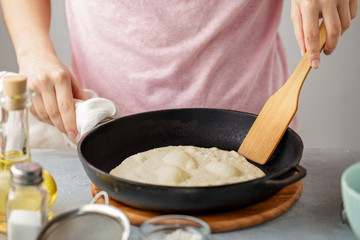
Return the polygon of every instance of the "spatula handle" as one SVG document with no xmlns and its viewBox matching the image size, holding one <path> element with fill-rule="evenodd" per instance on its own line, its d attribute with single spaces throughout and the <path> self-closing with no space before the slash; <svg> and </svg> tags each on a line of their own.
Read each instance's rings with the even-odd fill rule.
<svg viewBox="0 0 360 240">
<path fill-rule="evenodd" d="M 289 85 L 293 85 L 291 87 L 293 89 L 294 93 L 296 92 L 300 93 L 299 92 L 311 68 L 311 65 L 308 59 L 308 57 L 307 52 L 305 52 L 302 58 L 291 76 L 288 80 L 285 85 L 288 85 L 285 88 L 290 87 Z M 322 22 L 319 28 L 319 46 L 320 52 L 322 51 L 325 45 L 326 41 L 326 31 L 324 23 Z"/>
</svg>

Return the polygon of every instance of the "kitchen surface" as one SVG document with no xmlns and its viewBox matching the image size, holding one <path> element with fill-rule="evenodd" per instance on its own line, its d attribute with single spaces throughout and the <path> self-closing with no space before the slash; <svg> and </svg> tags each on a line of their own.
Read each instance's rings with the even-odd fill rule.
<svg viewBox="0 0 360 240">
<path fill-rule="evenodd" d="M 299 200 L 291 209 L 282 215 L 274 219 L 259 225 L 244 229 L 227 232 L 212 234 L 211 239 L 215 240 L 236 239 L 315 239 L 320 240 L 339 239 L 354 240 L 357 238 L 348 225 L 342 223 L 341 212 L 342 198 L 341 200 L 340 178 L 343 171 L 349 166 L 360 161 L 360 150 L 340 148 L 339 149 L 327 148 L 305 148 L 300 165 L 307 169 L 307 175 L 303 180 L 303 191 Z M 34 149 L 32 152 L 32 160 L 39 163 L 52 174 L 57 184 L 58 192 L 57 198 L 52 208 L 54 216 L 67 211 L 72 210 L 88 203 L 93 199 L 90 190 L 90 181 L 83 168 L 77 155 L 77 151 L 71 150 L 64 151 L 54 150 L 40 150 Z M 138 227 L 131 226 L 130 240 L 139 239 Z M 0 234 L 0 240 L 7 238 L 4 234 Z"/>
</svg>

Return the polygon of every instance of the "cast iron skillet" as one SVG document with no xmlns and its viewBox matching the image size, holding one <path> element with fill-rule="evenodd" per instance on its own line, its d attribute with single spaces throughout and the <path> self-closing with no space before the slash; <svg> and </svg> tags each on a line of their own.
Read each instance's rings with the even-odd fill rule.
<svg viewBox="0 0 360 240">
<path fill-rule="evenodd" d="M 79 142 L 78 151 L 81 162 L 89 178 L 99 189 L 107 191 L 110 197 L 122 203 L 141 209 L 164 212 L 209 212 L 227 210 L 242 207 L 262 201 L 270 197 L 286 186 L 299 180 L 305 176 L 306 170 L 299 165 L 303 150 L 303 144 L 301 139 L 291 128 L 287 130 L 271 159 L 263 166 L 258 166 L 266 173 L 265 177 L 241 183 L 204 187 L 179 187 L 161 186 L 134 182 L 112 176 L 108 172 L 117 166 L 127 157 L 136 153 L 159 147 L 174 145 L 192 145 L 200 147 L 215 147 L 226 150 L 237 150 L 255 120 L 256 115 L 235 111 L 200 108 L 196 109 L 175 109 L 147 112 L 120 118 L 102 125 L 87 133 Z"/>
</svg>

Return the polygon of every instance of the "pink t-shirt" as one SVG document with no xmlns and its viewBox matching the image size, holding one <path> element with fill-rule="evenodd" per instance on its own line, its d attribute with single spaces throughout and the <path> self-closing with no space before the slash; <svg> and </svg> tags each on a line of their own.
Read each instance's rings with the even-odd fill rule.
<svg viewBox="0 0 360 240">
<path fill-rule="evenodd" d="M 78 0 L 74 1 L 66 0 L 66 7 L 72 54 L 71 68 L 75 76 L 85 88 L 93 89 L 102 97 L 110 99 L 117 104 L 123 116 L 140 112 L 161 109 L 191 107 L 204 107 L 228 109 L 258 113 L 268 98 L 283 85 L 289 75 L 287 61 L 278 31 L 282 7 L 282 0 L 263 1 L 245 0 L 157 0 L 153 1 L 139 0 L 108 0 L 100 1 Z"/>
</svg>

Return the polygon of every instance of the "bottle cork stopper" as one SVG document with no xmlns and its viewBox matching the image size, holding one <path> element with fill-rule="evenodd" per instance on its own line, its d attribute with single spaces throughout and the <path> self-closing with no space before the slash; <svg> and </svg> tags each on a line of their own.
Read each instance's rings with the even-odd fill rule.
<svg viewBox="0 0 360 240">
<path fill-rule="evenodd" d="M 27 89 L 26 86 L 27 81 L 27 77 L 23 75 L 17 74 L 15 75 L 10 75 L 3 78 L 3 92 L 4 96 L 8 96 L 19 95 L 25 93 Z"/>
<path fill-rule="evenodd" d="M 7 100 L 2 103 L 2 107 L 6 110 L 22 110 L 26 108 L 26 103 L 27 97 L 23 97 L 27 90 L 26 84 L 27 82 L 27 77 L 23 75 L 18 74 L 16 75 L 10 75 L 3 78 L 3 95 Z M 19 96 L 21 95 L 22 97 L 13 97 L 15 96 Z"/>
</svg>

